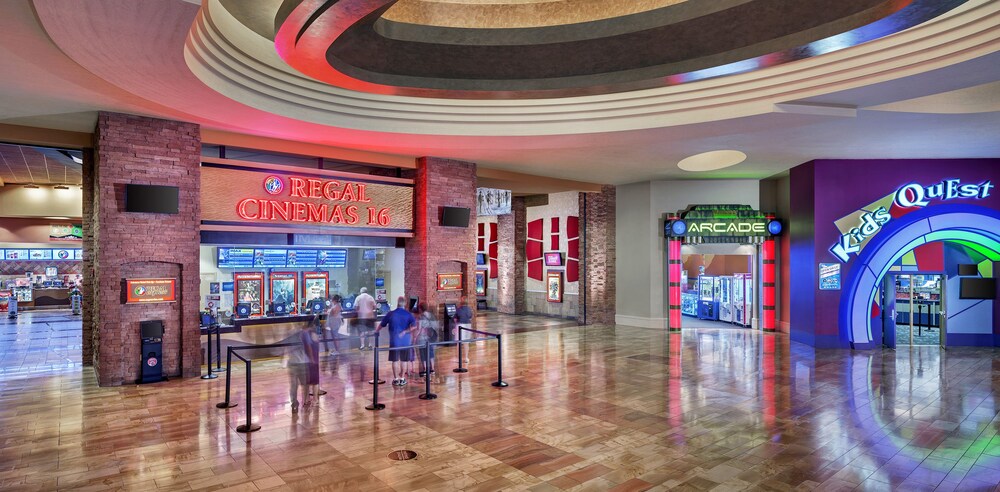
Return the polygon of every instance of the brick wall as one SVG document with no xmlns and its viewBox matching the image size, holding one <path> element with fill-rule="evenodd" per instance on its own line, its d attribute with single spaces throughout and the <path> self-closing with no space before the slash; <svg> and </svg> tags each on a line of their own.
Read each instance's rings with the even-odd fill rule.
<svg viewBox="0 0 1000 492">
<path fill-rule="evenodd" d="M 615 268 L 615 214 L 616 192 L 614 186 L 604 186 L 601 193 L 580 194 L 580 210 L 586 245 L 582 252 L 580 296 L 578 322 L 582 324 L 614 324 L 615 320 L 616 275 Z"/>
<path fill-rule="evenodd" d="M 84 301 L 82 307 L 82 363 L 86 366 L 94 366 L 94 343 L 96 335 L 94 315 L 94 308 L 95 304 L 93 295 L 96 290 L 97 278 L 94 267 L 94 262 L 96 247 L 94 240 L 94 227 L 96 220 L 94 202 L 94 190 L 96 179 L 95 157 L 93 149 L 85 149 L 83 153 L 82 178 L 82 222 L 83 236 L 82 247 L 83 261 L 81 262 L 83 278 L 81 289 Z"/>
<path fill-rule="evenodd" d="M 526 231 L 526 206 L 524 197 L 513 197 L 511 205 L 511 214 L 497 216 L 498 228 L 498 249 L 497 310 L 504 313 L 513 314 L 523 314 L 526 309 L 526 262 L 525 253 Z"/>
<path fill-rule="evenodd" d="M 405 290 L 408 296 L 418 296 L 431 307 L 436 307 L 445 302 L 457 302 L 463 293 L 470 299 L 470 305 L 475 309 L 474 278 L 476 251 L 476 164 L 466 162 L 428 157 L 417 159 L 417 167 L 411 174 L 415 181 L 414 196 L 414 237 L 406 240 Z M 440 209 L 445 206 L 470 208 L 470 226 L 466 228 L 440 226 Z M 464 272 L 465 283 L 462 291 L 436 291 L 436 273 L 447 273 Z"/>
<path fill-rule="evenodd" d="M 85 297 L 93 306 L 84 312 L 84 336 L 93 335 L 92 349 L 94 364 L 100 386 L 131 384 L 138 376 L 140 360 L 139 322 L 161 318 L 165 324 L 164 352 L 165 370 L 168 375 L 190 377 L 199 374 L 201 362 L 198 322 L 200 215 L 200 133 L 198 125 L 123 114 L 100 112 L 95 133 L 95 163 L 84 177 L 84 273 L 93 280 L 85 286 Z M 180 207 L 178 214 L 124 213 L 125 184 L 150 184 L 178 186 Z M 123 305 L 121 301 L 122 279 L 129 277 L 177 277 L 179 302 L 144 306 Z"/>
</svg>

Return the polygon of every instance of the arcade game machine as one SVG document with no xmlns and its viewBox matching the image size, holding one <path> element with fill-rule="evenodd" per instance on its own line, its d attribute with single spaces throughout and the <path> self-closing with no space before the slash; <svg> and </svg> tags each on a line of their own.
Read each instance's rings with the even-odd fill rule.
<svg viewBox="0 0 1000 492">
<path fill-rule="evenodd" d="M 688 277 L 686 271 L 682 271 L 682 275 L 681 310 L 681 314 L 686 316 L 697 317 L 698 313 L 698 302 L 699 298 L 697 289 L 692 287 L 697 287 L 696 285 L 692 286 L 688 284 Z"/>
<path fill-rule="evenodd" d="M 743 274 L 735 274 L 733 277 L 732 306 L 733 316 L 732 323 L 739 325 L 744 325 L 745 314 L 744 295 L 744 289 Z"/>
<path fill-rule="evenodd" d="M 719 290 L 719 320 L 732 323 L 733 319 L 733 307 L 732 296 L 733 276 L 720 276 L 717 281 L 717 286 Z"/>
<path fill-rule="evenodd" d="M 718 320 L 718 313 L 719 307 L 717 291 L 717 280 L 715 276 L 700 275 L 698 280 L 699 290 L 698 315 L 698 319 Z"/>
<path fill-rule="evenodd" d="M 744 315 L 743 326 L 748 327 L 752 325 L 753 315 L 754 312 L 753 307 L 754 294 L 753 293 L 753 277 L 751 273 L 743 273 L 744 295 Z"/>
</svg>

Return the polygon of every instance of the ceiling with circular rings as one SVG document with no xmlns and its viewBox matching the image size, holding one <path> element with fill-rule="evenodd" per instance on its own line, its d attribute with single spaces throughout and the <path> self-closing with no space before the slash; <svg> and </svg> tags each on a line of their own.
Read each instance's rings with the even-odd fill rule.
<svg viewBox="0 0 1000 492">
<path fill-rule="evenodd" d="M 435 0 L 283 0 L 273 19 L 273 41 L 278 54 L 291 68 L 316 80 L 357 91 L 433 98 L 506 99 L 567 97 L 620 92 L 674 85 L 697 79 L 745 72 L 815 56 L 883 37 L 919 24 L 959 6 L 966 0 L 802 0 L 720 0 L 700 2 L 670 0 L 635 2 L 560 1 L 452 2 Z M 244 13 L 232 12 L 242 22 Z"/>
</svg>

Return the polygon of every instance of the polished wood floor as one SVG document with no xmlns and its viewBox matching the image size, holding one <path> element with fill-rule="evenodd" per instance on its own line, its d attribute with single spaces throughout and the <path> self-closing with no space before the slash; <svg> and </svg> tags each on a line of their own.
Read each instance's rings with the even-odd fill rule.
<svg viewBox="0 0 1000 492">
<path fill-rule="evenodd" d="M 151 385 L 99 389 L 90 368 L 0 374 L 0 488 L 6 490 L 392 490 L 401 491 L 588 490 L 1000 490 L 1000 353 L 991 349 L 940 349 L 932 347 L 870 352 L 814 351 L 781 335 L 765 335 L 739 328 L 692 328 L 679 335 L 628 327 L 580 327 L 560 319 L 490 315 L 486 319 L 486 329 L 504 331 L 504 378 L 511 386 L 501 389 L 489 385 L 496 379 L 496 343 L 483 342 L 473 349 L 470 373 L 455 375 L 455 349 L 438 350 L 440 370 L 432 381 L 438 400 L 419 400 L 423 384 L 379 387 L 386 410 L 366 411 L 372 392 L 371 352 L 350 351 L 322 363 L 322 388 L 329 392 L 318 403 L 293 415 L 288 400 L 286 371 L 277 360 L 254 362 L 252 419 L 263 428 L 249 435 L 234 431 L 245 419 L 244 370 L 234 370 L 233 400 L 241 405 L 225 411 L 214 406 L 224 398 L 224 380 L 177 380 Z M 402 448 L 418 453 L 413 461 L 391 461 L 386 455 Z"/>
</svg>

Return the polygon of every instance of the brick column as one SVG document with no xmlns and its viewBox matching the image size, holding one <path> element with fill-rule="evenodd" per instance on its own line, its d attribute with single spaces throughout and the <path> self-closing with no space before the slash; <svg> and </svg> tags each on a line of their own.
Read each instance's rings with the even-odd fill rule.
<svg viewBox="0 0 1000 492">
<path fill-rule="evenodd" d="M 616 232 L 616 190 L 614 186 L 603 186 L 600 193 L 581 193 L 579 198 L 583 240 L 584 244 L 580 264 L 580 296 L 577 319 L 579 324 L 615 324 L 616 272 L 615 268 L 616 256 L 615 236 Z"/>
<path fill-rule="evenodd" d="M 100 112 L 95 133 L 95 161 L 84 184 L 85 272 L 91 276 L 86 301 L 91 304 L 85 319 L 89 322 L 83 334 L 92 333 L 94 364 L 100 386 L 131 384 L 138 378 L 140 364 L 139 322 L 146 320 L 164 320 L 163 356 L 165 373 L 169 376 L 195 377 L 200 371 L 201 359 L 198 321 L 200 220 L 200 133 L 198 125 L 123 114 Z M 125 184 L 151 184 L 179 187 L 179 214 L 128 213 L 124 211 Z M 172 277 L 177 279 L 178 302 L 141 305 L 122 305 L 122 278 Z"/>
<path fill-rule="evenodd" d="M 526 205 L 524 197 L 513 197 L 511 205 L 511 214 L 498 216 L 499 253 L 497 286 L 498 302 L 497 310 L 502 313 L 513 314 L 523 314 L 526 310 L 526 260 L 525 256 L 526 232 Z"/>
<path fill-rule="evenodd" d="M 417 160 L 417 167 L 414 173 L 414 237 L 406 240 L 405 292 L 409 296 L 419 296 L 421 301 L 427 302 L 429 308 L 440 310 L 440 304 L 446 302 L 457 302 L 463 293 L 469 298 L 471 308 L 475 309 L 474 282 L 476 251 L 476 165 L 472 163 L 429 157 L 422 157 Z M 470 227 L 446 227 L 440 225 L 441 208 L 446 206 L 470 208 Z M 436 277 L 437 273 L 463 273 L 465 281 L 462 291 L 436 291 Z M 395 307 L 395 299 L 389 303 Z"/>
<path fill-rule="evenodd" d="M 81 290 L 84 301 L 82 307 L 82 362 L 84 366 L 94 366 L 94 342 L 96 334 L 94 327 L 94 295 L 96 291 L 97 277 L 94 265 L 96 246 L 94 239 L 94 227 L 96 223 L 94 201 L 94 189 L 96 177 L 95 159 L 93 149 L 85 149 L 83 153 L 82 178 L 82 225 L 83 233 L 82 250 L 83 254 L 82 269 L 83 283 Z"/>
</svg>

